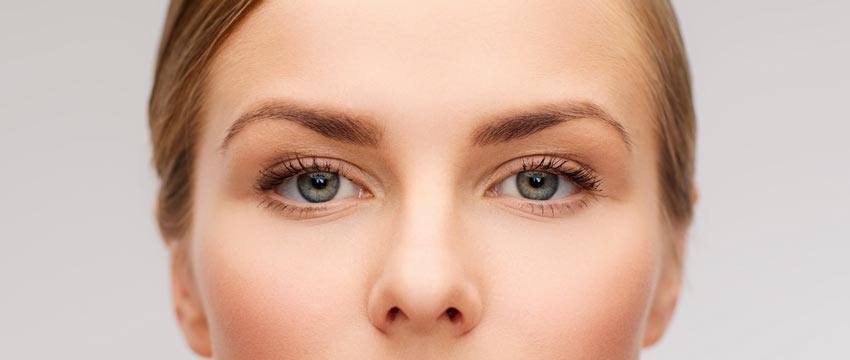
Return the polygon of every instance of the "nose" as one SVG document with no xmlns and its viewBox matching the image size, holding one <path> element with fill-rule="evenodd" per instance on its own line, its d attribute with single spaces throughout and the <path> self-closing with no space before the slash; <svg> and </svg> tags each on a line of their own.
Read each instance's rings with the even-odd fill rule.
<svg viewBox="0 0 850 360">
<path fill-rule="evenodd" d="M 471 257 L 459 253 L 458 238 L 451 235 L 453 227 L 448 219 L 453 218 L 445 211 L 427 212 L 427 206 L 421 206 L 415 211 L 410 211 L 398 218 L 393 237 L 381 271 L 369 294 L 368 311 L 370 320 L 375 327 L 389 336 L 399 336 L 403 333 L 425 336 L 438 333 L 461 336 L 472 330 L 480 321 L 482 310 L 481 298 L 476 283 L 465 270 Z"/>
</svg>

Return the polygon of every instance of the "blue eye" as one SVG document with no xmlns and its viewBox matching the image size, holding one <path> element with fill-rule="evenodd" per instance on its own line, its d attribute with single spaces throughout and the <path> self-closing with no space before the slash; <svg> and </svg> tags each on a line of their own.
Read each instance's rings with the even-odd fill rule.
<svg viewBox="0 0 850 360">
<path fill-rule="evenodd" d="M 296 176 L 292 176 L 278 186 L 275 190 L 278 194 L 286 198 L 297 202 L 320 203 L 331 201 L 337 197 L 356 197 L 358 193 L 358 187 L 348 179 L 333 172 L 317 171 L 300 174 Z"/>
<path fill-rule="evenodd" d="M 531 200 L 545 201 L 546 200 L 564 198 L 576 192 L 576 188 L 575 184 L 564 177 L 552 173 L 540 171 L 523 171 L 513 176 L 509 177 L 499 184 L 499 193 L 516 197 L 520 197 Z"/>
</svg>

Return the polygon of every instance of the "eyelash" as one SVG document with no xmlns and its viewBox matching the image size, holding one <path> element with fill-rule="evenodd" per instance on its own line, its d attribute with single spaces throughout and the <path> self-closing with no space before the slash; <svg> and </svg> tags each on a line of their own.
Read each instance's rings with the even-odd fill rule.
<svg viewBox="0 0 850 360">
<path fill-rule="evenodd" d="M 590 167 L 563 159 L 555 155 L 537 155 L 522 158 L 508 163 L 521 162 L 521 169 L 512 170 L 507 175 L 499 176 L 497 181 L 488 188 L 488 193 L 498 196 L 493 188 L 507 178 L 525 171 L 542 171 L 562 176 L 577 186 L 577 193 L 568 197 L 581 196 L 576 200 L 548 203 L 525 199 L 512 198 L 507 201 L 514 203 L 514 207 L 531 207 L 531 213 L 549 217 L 553 217 L 571 213 L 590 204 L 590 201 L 601 195 L 602 181 Z M 275 199 L 268 193 L 290 178 L 306 173 L 321 171 L 334 173 L 345 177 L 367 192 L 368 188 L 353 179 L 356 176 L 348 176 L 351 171 L 345 163 L 334 159 L 295 155 L 276 162 L 260 171 L 254 190 L 263 197 L 258 206 L 272 210 L 286 213 L 297 218 L 309 217 L 338 207 L 330 205 L 294 205 Z"/>
<path fill-rule="evenodd" d="M 521 168 L 510 172 L 506 175 L 499 176 L 497 181 L 488 189 L 488 193 L 499 198 L 499 194 L 495 191 L 495 187 L 507 178 L 525 171 L 541 171 L 565 177 L 569 181 L 576 185 L 577 189 L 575 194 L 568 196 L 575 199 L 547 202 L 538 202 L 533 200 L 513 198 L 505 199 L 512 207 L 518 208 L 529 207 L 531 213 L 548 217 L 555 217 L 567 215 L 589 205 L 591 201 L 603 196 L 602 187 L 603 181 L 589 166 L 561 158 L 560 155 L 546 154 L 529 156 L 509 162 L 509 167 L 516 168 L 512 163 L 521 162 Z"/>
<path fill-rule="evenodd" d="M 281 160 L 266 168 L 261 170 L 254 189 L 263 197 L 258 206 L 272 210 L 286 213 L 297 218 L 309 217 L 327 210 L 336 208 L 339 206 L 323 205 L 293 205 L 273 198 L 266 194 L 290 178 L 306 173 L 322 171 L 344 176 L 362 188 L 367 189 L 347 175 L 350 170 L 339 160 L 309 156 L 303 157 L 297 154 L 292 157 Z"/>
<path fill-rule="evenodd" d="M 599 191 L 601 184 L 601 180 L 588 166 L 578 165 L 565 169 L 565 165 L 570 163 L 568 160 L 560 159 L 554 156 L 544 154 L 539 162 L 533 162 L 529 166 L 525 157 L 523 160 L 523 169 L 517 173 L 525 171 L 549 171 L 557 175 L 563 175 L 572 181 L 583 190 L 588 191 Z"/>
</svg>

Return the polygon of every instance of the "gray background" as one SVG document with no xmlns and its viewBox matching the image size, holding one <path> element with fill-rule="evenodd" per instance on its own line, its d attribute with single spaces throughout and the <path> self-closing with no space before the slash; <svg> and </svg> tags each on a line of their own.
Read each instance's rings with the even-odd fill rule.
<svg viewBox="0 0 850 360">
<path fill-rule="evenodd" d="M 691 59 L 699 120 L 698 179 L 702 191 L 687 261 L 688 277 L 680 307 L 670 331 L 658 347 L 645 353 L 644 359 L 850 359 L 850 229 L 850 172 L 847 104 L 850 99 L 850 34 L 848 1 L 714 1 L 676 0 Z M 151 216 L 156 183 L 149 161 L 150 152 L 145 113 L 156 47 L 166 5 L 165 1 L 88 1 L 6 2 L 0 14 L 0 272 L 0 359 L 191 359 L 171 312 L 166 256 Z"/>
</svg>

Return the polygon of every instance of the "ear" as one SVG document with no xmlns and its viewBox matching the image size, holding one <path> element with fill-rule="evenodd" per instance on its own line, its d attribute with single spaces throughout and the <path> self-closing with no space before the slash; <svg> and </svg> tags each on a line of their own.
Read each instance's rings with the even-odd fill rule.
<svg viewBox="0 0 850 360">
<path fill-rule="evenodd" d="M 642 343 L 643 347 L 648 347 L 657 343 L 663 336 L 669 324 L 678 302 L 683 276 L 683 266 L 687 241 L 687 234 L 690 227 L 690 222 L 673 226 L 671 251 L 666 252 L 663 268 L 651 307 L 646 326 Z M 698 197 L 698 188 L 694 186 L 691 192 L 691 205 L 695 207 Z"/>
<path fill-rule="evenodd" d="M 207 320 L 195 283 L 187 255 L 188 250 L 181 240 L 168 240 L 171 262 L 171 274 L 173 305 L 174 305 L 177 319 L 186 340 L 191 349 L 200 356 L 212 357 L 212 349 Z"/>
<path fill-rule="evenodd" d="M 681 266 L 672 259 L 668 259 L 665 263 L 651 306 L 646 325 L 642 345 L 644 347 L 648 347 L 653 345 L 659 341 L 665 332 L 668 325 L 676 308 L 681 287 Z M 683 241 L 680 245 L 684 245 Z"/>
</svg>

